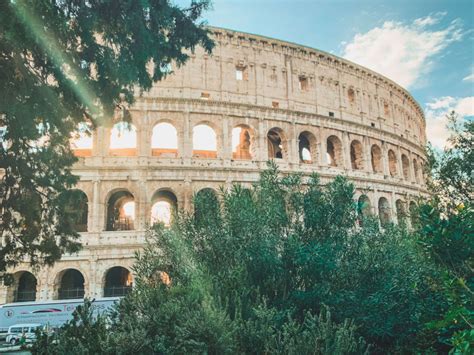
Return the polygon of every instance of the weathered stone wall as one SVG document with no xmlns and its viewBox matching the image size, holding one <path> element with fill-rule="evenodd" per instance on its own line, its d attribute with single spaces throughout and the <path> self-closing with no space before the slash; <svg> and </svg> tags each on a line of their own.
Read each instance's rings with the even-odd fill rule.
<svg viewBox="0 0 474 355">
<path fill-rule="evenodd" d="M 153 196 L 156 191 L 171 191 L 176 197 L 178 208 L 191 209 L 193 194 L 204 188 L 217 188 L 236 182 L 248 185 L 257 180 L 269 157 L 267 135 L 270 129 L 277 128 L 281 134 L 284 157 L 276 160 L 282 172 L 301 172 L 306 176 L 316 170 L 321 176 L 321 182 L 326 183 L 339 174 L 347 175 L 357 186 L 357 198 L 365 194 L 370 202 L 369 212 L 379 214 L 379 201 L 387 199 L 389 207 L 382 207 L 392 221 L 397 222 L 397 206 L 406 206 L 418 197 L 427 193 L 422 172 L 426 159 L 423 147 L 426 143 L 424 113 L 408 92 L 385 77 L 335 56 L 306 47 L 263 37 L 213 28 L 217 46 L 211 56 L 198 49 L 183 68 L 173 68 L 174 73 L 138 99 L 132 110 L 133 123 L 137 129 L 137 149 L 120 154 L 109 151 L 110 127 L 100 127 L 94 132 L 92 149 L 78 152 L 81 157 L 74 170 L 80 177 L 79 187 L 88 197 L 88 232 L 81 233 L 84 249 L 76 255 L 67 255 L 53 267 L 34 272 L 38 280 L 36 300 L 57 299 L 59 273 L 68 268 L 78 269 L 85 278 L 85 294 L 91 297 L 103 297 L 105 273 L 112 267 L 121 266 L 131 270 L 134 252 L 143 247 L 145 231 L 149 223 Z M 106 231 L 106 205 L 111 194 L 118 190 L 127 190 L 133 195 L 136 206 L 135 231 Z M 176 155 L 154 156 L 151 141 L 153 127 L 161 122 L 171 123 L 177 129 L 178 143 Z M 217 137 L 216 158 L 193 158 L 192 128 L 201 122 L 213 127 Z M 250 131 L 251 159 L 233 159 L 231 144 L 233 127 L 244 124 Z M 298 138 L 303 131 L 311 145 L 312 161 L 301 161 Z M 328 138 L 333 136 L 338 150 L 339 166 L 333 166 L 326 154 Z M 13 301 L 13 288 L 2 287 L 0 291 L 0 303 Z M 351 162 L 351 142 L 356 141 L 352 155 L 358 160 L 355 164 Z M 27 265 L 21 265 L 11 272 L 17 273 L 28 269 Z M 402 166 L 402 156 L 406 156 L 407 166 Z M 395 158 L 389 161 L 389 149 Z M 418 166 L 416 177 L 414 163 Z"/>
</svg>

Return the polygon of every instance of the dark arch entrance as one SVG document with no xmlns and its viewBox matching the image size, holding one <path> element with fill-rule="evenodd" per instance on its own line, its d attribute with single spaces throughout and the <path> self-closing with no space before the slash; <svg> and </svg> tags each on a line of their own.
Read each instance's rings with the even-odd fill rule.
<svg viewBox="0 0 474 355">
<path fill-rule="evenodd" d="M 14 302 L 21 302 L 34 301 L 36 300 L 36 296 L 37 280 L 35 276 L 29 272 L 25 271 L 20 276 L 18 280 L 18 285 L 15 291 L 14 298 Z"/>
<path fill-rule="evenodd" d="M 118 267 L 113 267 L 107 271 L 105 278 L 104 297 L 120 297 L 124 296 L 131 291 L 132 287 L 132 276 L 129 270 L 123 267 L 117 266 Z"/>
<path fill-rule="evenodd" d="M 66 269 L 63 273 L 60 279 L 60 287 L 58 291 L 58 299 L 78 299 L 84 297 L 84 285 L 85 281 L 83 275 L 78 270 L 72 269 Z"/>
</svg>

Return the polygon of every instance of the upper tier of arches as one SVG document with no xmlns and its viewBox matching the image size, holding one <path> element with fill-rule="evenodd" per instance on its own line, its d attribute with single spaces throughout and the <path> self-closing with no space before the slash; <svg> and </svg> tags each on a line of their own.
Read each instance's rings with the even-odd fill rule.
<svg viewBox="0 0 474 355">
<path fill-rule="evenodd" d="M 336 169 L 358 171 L 395 178 L 420 185 L 424 184 L 425 159 L 421 155 L 402 146 L 392 144 L 366 136 L 337 130 L 314 127 L 289 128 L 285 125 L 277 126 L 267 125 L 267 129 L 259 131 L 250 124 L 244 123 L 237 123 L 227 128 L 227 135 L 221 125 L 216 124 L 215 120 L 199 120 L 185 132 L 179 121 L 169 120 L 159 120 L 150 128 L 142 131 L 133 124 L 116 123 L 112 128 L 101 132 L 107 137 L 108 146 L 102 146 L 103 155 L 128 157 L 145 155 L 158 158 L 182 158 L 186 156 L 186 148 L 190 159 L 217 159 L 226 158 L 238 161 L 263 161 L 273 159 L 277 161 L 316 167 L 324 166 Z M 72 140 L 71 147 L 77 156 L 87 157 L 100 154 L 92 143 L 99 140 L 89 139 L 89 145 L 82 144 L 80 150 Z M 145 133 L 151 137 L 144 137 Z"/>
</svg>

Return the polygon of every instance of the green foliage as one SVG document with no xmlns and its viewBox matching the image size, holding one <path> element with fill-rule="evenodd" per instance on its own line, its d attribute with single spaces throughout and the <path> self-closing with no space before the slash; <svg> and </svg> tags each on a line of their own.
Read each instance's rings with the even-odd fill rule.
<svg viewBox="0 0 474 355">
<path fill-rule="evenodd" d="M 314 175 L 305 183 L 300 175 L 282 176 L 274 164 L 271 164 L 251 190 L 238 185 L 220 193 L 219 199 L 210 191 L 195 195 L 195 214 L 181 213 L 170 228 L 155 226 L 148 236 L 146 248 L 137 255 L 135 288 L 121 303 L 111 320 L 106 349 L 116 353 L 259 353 L 292 353 L 335 354 L 441 352 L 448 350 L 439 325 L 426 326 L 450 308 L 450 300 L 440 281 L 443 269 L 426 251 L 425 246 L 403 226 L 386 225 L 382 230 L 377 219 L 359 215 L 354 197 L 354 186 L 341 176 L 325 186 L 320 186 L 318 176 Z M 464 347 L 469 334 L 455 332 L 456 341 Z"/>
<path fill-rule="evenodd" d="M 417 240 L 430 258 L 435 261 L 442 271 L 436 281 L 437 286 L 447 303 L 445 309 L 426 323 L 426 328 L 437 332 L 440 343 L 446 344 L 451 347 L 450 354 L 467 354 L 473 352 L 474 334 L 474 231 L 473 185 L 474 152 L 474 121 L 459 122 L 456 113 L 452 112 L 448 117 L 452 134 L 449 140 L 451 146 L 444 151 L 441 155 L 431 154 L 431 164 L 433 172 L 433 177 L 431 188 L 434 196 L 431 200 L 420 205 L 417 212 L 418 216 L 416 226 Z"/>
<path fill-rule="evenodd" d="M 188 8 L 181 8 L 168 1 L 139 1 L 117 0 L 95 1 L 0 1 L 0 138 L 0 224 L 1 238 L 4 242 L 0 251 L 0 274 L 26 256 L 34 264 L 53 264 L 65 251 L 74 252 L 80 248 L 73 223 L 69 223 L 62 213 L 67 202 L 59 196 L 78 182 L 70 168 L 76 160 L 69 147 L 70 134 L 81 124 L 85 124 L 90 132 L 97 125 L 110 125 L 113 120 L 131 120 L 127 109 L 134 99 L 133 90 L 146 90 L 169 73 L 169 64 L 180 66 L 187 60 L 190 53 L 199 45 L 209 52 L 213 46 L 206 29 L 198 22 L 201 14 L 209 5 L 208 0 L 193 0 Z"/>
</svg>

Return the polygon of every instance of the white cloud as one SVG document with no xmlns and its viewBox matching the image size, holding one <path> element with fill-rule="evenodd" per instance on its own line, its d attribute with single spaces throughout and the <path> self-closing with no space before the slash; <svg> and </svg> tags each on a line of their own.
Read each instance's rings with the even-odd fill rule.
<svg viewBox="0 0 474 355">
<path fill-rule="evenodd" d="M 474 69 L 473 72 L 469 75 L 465 77 L 462 79 L 463 81 L 474 82 Z"/>
<path fill-rule="evenodd" d="M 429 72 L 433 64 L 433 58 L 441 53 L 450 43 L 462 39 L 461 21 L 455 20 L 443 28 L 435 30 L 429 27 L 438 24 L 446 13 L 436 13 L 423 18 L 419 18 L 408 24 L 390 21 L 384 22 L 382 26 L 374 28 L 365 33 L 356 34 L 349 43 L 342 44 L 344 57 L 354 62 L 365 66 L 388 77 L 405 87 L 413 86 L 421 77 Z"/>
<path fill-rule="evenodd" d="M 448 97 L 435 98 L 432 102 L 426 104 L 425 114 L 427 127 L 426 130 L 428 140 L 436 147 L 441 149 L 445 147 L 449 137 L 449 133 L 446 127 L 448 123 L 447 114 L 454 110 L 458 114 L 461 119 L 474 116 L 474 96 L 459 98 Z"/>
</svg>

